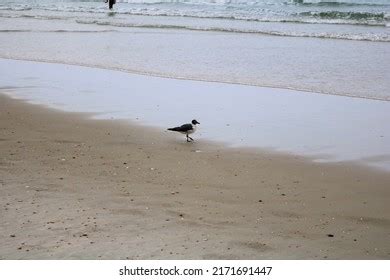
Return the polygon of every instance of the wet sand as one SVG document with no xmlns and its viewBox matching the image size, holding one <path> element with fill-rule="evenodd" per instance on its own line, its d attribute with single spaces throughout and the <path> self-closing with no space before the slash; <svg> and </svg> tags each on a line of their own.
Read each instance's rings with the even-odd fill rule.
<svg viewBox="0 0 390 280">
<path fill-rule="evenodd" d="M 87 114 L 65 113 L 11 99 L 0 94 L 0 205 L 1 209 L 0 232 L 0 259 L 288 259 L 390 259 L 390 214 L 388 200 L 390 193 L 390 173 L 350 164 L 314 163 L 304 158 L 275 154 L 260 150 L 228 149 L 201 139 L 189 145 L 184 139 L 162 130 L 146 128 L 119 121 L 91 120 Z"/>
<path fill-rule="evenodd" d="M 231 147 L 251 147 L 306 156 L 320 162 L 356 162 L 390 171 L 390 122 L 384 121 L 390 119 L 390 102 L 279 89 L 229 84 L 171 79 L 133 74 L 117 71 L 70 65 L 0 59 L 0 68 L 7 69 L 0 77 L 0 84 L 6 94 L 19 99 L 27 99 L 30 103 L 46 105 L 52 108 L 70 112 L 93 112 L 95 118 L 128 120 L 141 125 L 157 127 L 161 130 L 196 118 L 202 123 L 196 137 L 224 143 Z"/>
</svg>

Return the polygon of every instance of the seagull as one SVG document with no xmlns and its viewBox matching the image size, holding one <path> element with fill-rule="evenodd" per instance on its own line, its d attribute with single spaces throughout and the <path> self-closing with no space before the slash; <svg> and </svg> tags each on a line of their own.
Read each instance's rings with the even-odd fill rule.
<svg viewBox="0 0 390 280">
<path fill-rule="evenodd" d="M 193 141 L 195 140 L 188 135 L 191 134 L 195 132 L 196 130 L 196 125 L 201 123 L 194 119 L 191 123 L 181 125 L 181 126 L 170 128 L 167 130 L 179 132 L 186 135 L 187 141 L 188 142 Z"/>
</svg>

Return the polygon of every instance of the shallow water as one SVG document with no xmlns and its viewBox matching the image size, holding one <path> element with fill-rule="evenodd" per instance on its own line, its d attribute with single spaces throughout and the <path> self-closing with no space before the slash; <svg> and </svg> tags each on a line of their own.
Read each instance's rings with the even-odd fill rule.
<svg viewBox="0 0 390 280">
<path fill-rule="evenodd" d="M 36 103 L 67 111 L 96 113 L 96 118 L 111 119 L 127 119 L 143 125 L 149 125 L 162 129 L 162 138 L 166 127 L 175 126 L 195 118 L 201 123 L 199 131 L 194 135 L 194 139 L 205 139 L 221 141 L 232 147 L 255 147 L 308 156 L 317 161 L 357 161 L 380 168 L 390 170 L 390 102 L 310 93 L 288 90 L 206 82 L 179 80 L 137 75 L 114 71 L 75 66 L 8 60 L 0 59 L 0 89 L 13 97 L 26 99 Z M 177 141 L 185 141 L 182 135 L 178 135 Z"/>
<path fill-rule="evenodd" d="M 390 100 L 390 72 L 388 67 L 390 59 L 390 32 L 389 19 L 390 3 L 386 0 L 352 0 L 327 2 L 311 1 L 263 0 L 211 1 L 205 0 L 167 1 L 141 0 L 136 3 L 132 1 L 119 1 L 113 12 L 108 12 L 106 4 L 101 1 L 43 1 L 11 0 L 0 3 L 0 57 L 87 65 L 159 76 L 285 88 L 385 100 Z"/>
</svg>

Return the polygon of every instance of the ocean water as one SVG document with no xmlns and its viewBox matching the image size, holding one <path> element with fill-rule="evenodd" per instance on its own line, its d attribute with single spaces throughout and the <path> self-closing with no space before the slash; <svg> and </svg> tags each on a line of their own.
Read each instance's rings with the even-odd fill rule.
<svg viewBox="0 0 390 280">
<path fill-rule="evenodd" d="M 112 11 L 108 10 L 107 4 L 102 1 L 16 0 L 0 0 L 0 57 L 7 58 L 56 62 L 91 66 L 164 77 L 222 82 L 302 90 L 312 92 L 385 100 L 390 101 L 390 73 L 389 69 L 390 53 L 390 0 L 345 0 L 341 1 L 299 0 L 175 0 L 171 1 L 157 0 L 119 0 Z"/>
<path fill-rule="evenodd" d="M 113 26 L 133 27 L 176 28 L 192 30 L 210 30 L 227 32 L 264 34 L 280 36 L 327 38 L 389 42 L 390 36 L 388 29 L 390 21 L 390 0 L 329 0 L 325 1 L 317 0 L 160 0 L 118 0 L 114 12 L 119 17 L 116 21 L 106 20 L 107 6 L 102 0 L 92 1 L 76 0 L 72 1 L 50 0 L 16 0 L 12 1 L 4 0 L 0 4 L 1 17 L 30 17 L 42 19 L 73 19 L 77 22 L 85 24 L 95 24 Z M 159 17 L 149 21 L 136 21 L 131 16 Z"/>
</svg>

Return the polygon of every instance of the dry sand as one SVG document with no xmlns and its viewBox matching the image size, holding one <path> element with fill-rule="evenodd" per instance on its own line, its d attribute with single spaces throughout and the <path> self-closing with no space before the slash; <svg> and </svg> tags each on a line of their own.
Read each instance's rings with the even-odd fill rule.
<svg viewBox="0 0 390 280">
<path fill-rule="evenodd" d="M 191 144 L 171 133 L 141 127 L 118 121 L 90 120 L 87 115 L 64 113 L 0 96 L 0 259 L 288 259 L 390 259 L 390 174 L 353 165 L 314 163 L 305 158 L 274 154 L 263 151 L 227 149 L 201 140 Z"/>
</svg>

